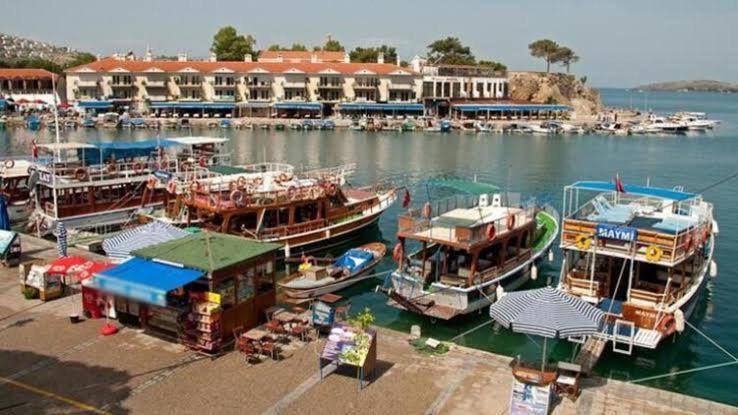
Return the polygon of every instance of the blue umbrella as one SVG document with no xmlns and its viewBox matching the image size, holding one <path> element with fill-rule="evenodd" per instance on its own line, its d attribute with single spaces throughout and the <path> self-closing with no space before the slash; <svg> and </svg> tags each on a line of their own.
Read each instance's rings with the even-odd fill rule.
<svg viewBox="0 0 738 415">
<path fill-rule="evenodd" d="M 57 249 L 59 257 L 67 257 L 67 231 L 62 221 L 57 223 L 56 231 L 57 241 Z"/>
<path fill-rule="evenodd" d="M 11 228 L 10 220 L 7 208 L 7 200 L 4 194 L 0 193 L 0 230 L 10 230 Z"/>
</svg>

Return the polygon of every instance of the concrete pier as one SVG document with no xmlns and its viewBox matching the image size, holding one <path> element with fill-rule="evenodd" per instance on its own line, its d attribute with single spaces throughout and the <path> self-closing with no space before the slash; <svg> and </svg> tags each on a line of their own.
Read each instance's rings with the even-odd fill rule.
<svg viewBox="0 0 738 415">
<path fill-rule="evenodd" d="M 50 413 L 193 414 L 215 413 L 228 414 L 295 414 L 312 413 L 333 414 L 508 414 L 512 378 L 509 358 L 458 346 L 443 356 L 430 357 L 419 353 L 408 345 L 406 334 L 384 329 L 378 331 L 378 370 L 363 391 L 358 389 L 355 373 L 340 371 L 319 380 L 317 358 L 323 340 L 307 343 L 286 360 L 249 365 L 239 353 L 232 352 L 213 360 L 195 354 L 178 345 L 151 337 L 134 329 L 126 328 L 114 336 L 104 337 L 97 332 L 104 320 L 89 320 L 72 326 L 67 315 L 81 310 L 81 298 L 78 294 L 43 303 L 37 300 L 25 300 L 18 289 L 18 268 L 0 268 L 0 412 L 10 414 Z M 738 414 L 737 408 L 679 394 L 605 379 L 592 378 L 585 380 L 585 388 L 577 401 L 563 400 L 555 404 L 553 414 L 703 414 L 707 413 Z M 24 261 L 55 258 L 56 252 L 54 243 L 23 236 Z M 92 255 L 70 248 L 69 254 Z"/>
</svg>

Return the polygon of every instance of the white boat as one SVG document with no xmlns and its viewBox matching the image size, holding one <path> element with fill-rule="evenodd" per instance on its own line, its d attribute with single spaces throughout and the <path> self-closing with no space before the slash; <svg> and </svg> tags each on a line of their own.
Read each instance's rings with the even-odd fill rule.
<svg viewBox="0 0 738 415">
<path fill-rule="evenodd" d="M 435 217 L 431 217 L 431 204 L 425 205 L 423 214 L 411 209 L 399 218 L 398 242 L 393 251 L 393 256 L 398 263 L 398 269 L 391 273 L 383 287 L 389 298 L 388 305 L 444 321 L 477 311 L 492 304 L 499 292 L 515 290 L 531 278 L 537 278 L 537 263 L 551 247 L 558 231 L 557 213 L 552 209 L 530 204 L 523 206 L 518 195 L 506 194 L 507 203 L 502 204 L 503 195 L 499 193 L 483 193 L 477 196 L 439 200 L 436 204 L 439 210 Z M 405 251 L 412 245 L 421 247 L 406 256 Z M 483 185 L 475 182 L 475 190 Z"/>
<path fill-rule="evenodd" d="M 493 132 L 491 128 L 488 124 L 484 124 L 480 122 L 476 122 L 474 125 L 476 132 L 481 133 L 488 133 Z"/>
<path fill-rule="evenodd" d="M 688 130 L 693 131 L 707 131 L 715 128 L 720 124 L 720 120 L 707 119 L 707 114 L 700 112 L 678 112 L 670 118 L 675 122 L 686 125 Z"/>
<path fill-rule="evenodd" d="M 685 133 L 688 129 L 687 125 L 682 122 L 674 122 L 670 121 L 663 117 L 651 116 L 645 124 L 648 132 L 659 133 Z"/>
<path fill-rule="evenodd" d="M 29 169 L 32 165 L 32 162 L 26 159 L 16 158 L 2 158 L 0 161 L 0 177 L 2 184 L 2 193 L 6 194 L 7 202 L 7 207 L 10 220 L 13 223 L 26 221 L 32 211 L 27 182 L 29 175 Z"/>
<path fill-rule="evenodd" d="M 312 261 L 309 257 L 301 264 L 298 272 L 282 280 L 278 283 L 288 297 L 304 299 L 316 298 L 322 295 L 340 290 L 363 280 L 362 276 L 372 276 L 368 273 L 385 257 L 387 248 L 383 243 L 375 242 L 349 250 L 334 260 L 322 261 L 318 260 Z M 327 262 L 326 266 L 322 266 L 321 262 Z"/>
<path fill-rule="evenodd" d="M 631 355 L 634 347 L 654 349 L 666 339 L 684 328 L 684 322 L 689 319 L 706 285 L 706 275 L 710 269 L 717 269 L 712 260 L 717 229 L 713 216 L 713 206 L 697 194 L 686 192 L 680 188 L 670 189 L 631 185 L 618 185 L 606 182 L 580 181 L 565 187 L 561 246 L 563 258 L 558 288 L 568 293 L 579 297 L 607 313 L 606 326 L 595 338 L 613 342 L 613 351 Z"/>
</svg>

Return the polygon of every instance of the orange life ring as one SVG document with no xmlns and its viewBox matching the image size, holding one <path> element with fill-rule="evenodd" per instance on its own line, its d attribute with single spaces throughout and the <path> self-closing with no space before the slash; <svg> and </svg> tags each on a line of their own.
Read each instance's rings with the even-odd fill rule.
<svg viewBox="0 0 738 415">
<path fill-rule="evenodd" d="M 393 249 L 392 256 L 393 258 L 398 264 L 401 263 L 404 255 L 403 245 L 399 242 L 398 242 Z"/>
<path fill-rule="evenodd" d="M 238 189 L 238 186 L 236 182 L 232 181 L 228 183 L 228 188 L 230 192 L 234 191 Z"/>
<path fill-rule="evenodd" d="M 297 189 L 295 186 L 290 186 L 287 190 L 287 195 L 288 199 L 293 200 L 295 200 L 296 199 Z"/>
<path fill-rule="evenodd" d="M 82 167 L 78 167 L 74 172 L 74 176 L 77 180 L 81 181 L 85 181 L 88 177 L 88 173 L 86 169 Z"/>
<path fill-rule="evenodd" d="M 261 185 L 263 183 L 263 179 L 260 177 L 256 177 L 253 179 L 253 183 L 257 186 Z"/>
<path fill-rule="evenodd" d="M 692 248 L 692 244 L 693 240 L 692 232 L 687 232 L 689 233 L 685 234 L 684 241 L 683 245 L 684 245 L 686 251 L 688 251 Z"/>
<path fill-rule="evenodd" d="M 230 200 L 236 204 L 236 205 L 240 205 L 243 202 L 244 196 L 243 192 L 239 190 L 233 190 L 230 194 Z"/>
<path fill-rule="evenodd" d="M 495 239 L 496 235 L 496 228 L 494 224 L 495 223 L 491 223 L 489 224 L 488 224 L 485 230 L 485 235 L 488 241 L 491 241 Z"/>
<path fill-rule="evenodd" d="M 515 215 L 511 213 L 511 214 L 508 215 L 506 224 L 508 230 L 512 230 L 514 228 L 515 224 Z"/>
<path fill-rule="evenodd" d="M 426 202 L 423 207 L 423 216 L 426 218 L 430 219 L 432 213 L 431 204 L 428 202 Z"/>
<path fill-rule="evenodd" d="M 243 189 L 244 189 L 247 184 L 247 181 L 245 177 L 242 176 L 238 177 L 236 184 L 237 183 L 238 188 Z"/>
<path fill-rule="evenodd" d="M 141 162 L 135 162 L 133 166 L 134 172 L 138 174 L 144 171 L 144 164 Z"/>
<path fill-rule="evenodd" d="M 150 176 L 147 180 L 147 184 L 146 184 L 148 189 L 153 190 L 155 189 L 157 181 L 156 177 L 152 176 Z"/>
<path fill-rule="evenodd" d="M 676 321 L 673 315 L 667 315 L 662 318 L 657 328 L 659 332 L 661 332 L 664 337 L 670 336 L 672 334 L 676 331 Z"/>
<path fill-rule="evenodd" d="M 208 198 L 208 203 L 211 208 L 213 208 L 217 207 L 218 203 L 218 200 L 214 194 L 211 194 Z"/>
<path fill-rule="evenodd" d="M 176 183 L 174 180 L 170 180 L 167 184 L 167 191 L 171 194 L 175 194 L 176 192 Z"/>
<path fill-rule="evenodd" d="M 291 177 L 286 173 L 281 173 L 278 177 L 278 181 L 283 182 L 290 181 L 291 179 Z"/>
<path fill-rule="evenodd" d="M 14 160 L 10 159 L 6 160 L 4 162 L 5 167 L 9 169 L 14 167 L 15 163 Z"/>
</svg>

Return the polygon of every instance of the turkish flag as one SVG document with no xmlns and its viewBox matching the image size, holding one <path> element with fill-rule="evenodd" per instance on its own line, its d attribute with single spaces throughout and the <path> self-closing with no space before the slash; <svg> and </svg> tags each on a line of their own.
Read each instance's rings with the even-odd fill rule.
<svg viewBox="0 0 738 415">
<path fill-rule="evenodd" d="M 409 205 L 411 201 L 411 197 L 408 189 L 405 189 L 405 193 L 403 199 L 402 206 L 403 208 L 407 208 Z"/>
<path fill-rule="evenodd" d="M 615 188 L 618 193 L 626 193 L 621 179 L 619 175 L 619 173 L 616 177 L 615 182 Z"/>
</svg>

